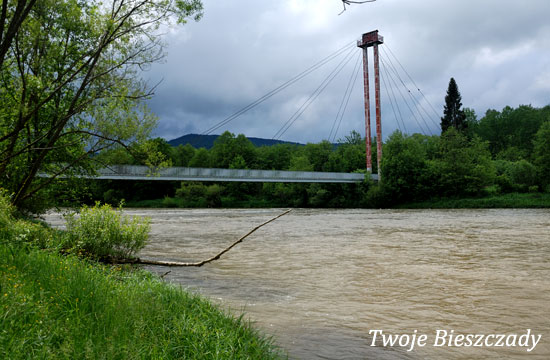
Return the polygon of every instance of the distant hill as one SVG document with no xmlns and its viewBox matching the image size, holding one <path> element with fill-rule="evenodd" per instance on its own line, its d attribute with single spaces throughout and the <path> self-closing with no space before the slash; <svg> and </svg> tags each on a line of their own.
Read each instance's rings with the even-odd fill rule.
<svg viewBox="0 0 550 360">
<path fill-rule="evenodd" d="M 199 148 L 203 147 L 209 149 L 213 147 L 214 142 L 220 135 L 206 135 L 192 134 L 188 134 L 168 141 L 169 145 L 176 147 L 180 145 L 184 145 L 189 144 L 195 148 Z M 246 137 L 256 146 L 271 146 L 280 144 L 304 145 L 298 143 L 278 140 L 258 138 L 254 137 Z"/>
</svg>

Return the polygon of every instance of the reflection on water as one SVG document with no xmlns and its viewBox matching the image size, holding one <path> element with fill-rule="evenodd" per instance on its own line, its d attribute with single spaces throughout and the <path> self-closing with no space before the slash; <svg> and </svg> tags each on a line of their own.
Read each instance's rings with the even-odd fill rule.
<svg viewBox="0 0 550 360">
<path fill-rule="evenodd" d="M 550 210 L 302 210 L 298 209 L 257 231 L 219 260 L 199 268 L 174 268 L 150 267 L 152 271 L 162 273 L 172 270 L 165 278 L 208 296 L 236 312 L 244 311 L 264 332 L 275 336 L 276 341 L 289 352 L 290 358 L 311 359 L 428 359 L 513 358 L 550 359 Z M 278 214 L 282 210 L 131 210 L 127 213 L 152 217 L 152 241 L 140 255 L 147 258 L 197 261 L 213 255 L 257 225 Z M 461 334 L 523 334 L 528 330 L 543 337 L 531 353 L 524 347 L 480 347 L 432 346 L 438 329 Z M 390 346 L 371 346 L 372 338 L 368 331 L 381 328 L 386 334 L 428 334 L 427 344 L 407 353 L 408 347 Z"/>
</svg>

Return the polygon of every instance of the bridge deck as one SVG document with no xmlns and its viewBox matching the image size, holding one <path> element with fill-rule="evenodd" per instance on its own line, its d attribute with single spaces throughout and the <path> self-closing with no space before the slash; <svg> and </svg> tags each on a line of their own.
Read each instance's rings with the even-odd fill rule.
<svg viewBox="0 0 550 360">
<path fill-rule="evenodd" d="M 93 178 L 101 179 L 134 180 L 186 181 L 242 182 L 286 182 L 309 183 L 356 183 L 365 180 L 365 175 L 360 173 L 311 172 L 299 171 L 260 170 L 238 169 L 197 168 L 179 167 L 173 167 L 160 169 L 158 173 L 152 174 L 149 168 L 145 166 L 116 165 L 98 170 L 99 175 Z M 377 181 L 377 174 L 372 174 L 372 179 Z"/>
</svg>

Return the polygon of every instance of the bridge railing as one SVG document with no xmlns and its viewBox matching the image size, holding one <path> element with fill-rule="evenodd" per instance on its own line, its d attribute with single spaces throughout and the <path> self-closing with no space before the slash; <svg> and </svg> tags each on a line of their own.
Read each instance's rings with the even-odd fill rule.
<svg viewBox="0 0 550 360">
<path fill-rule="evenodd" d="M 366 174 L 356 173 L 319 172 L 297 171 L 267 170 L 243 169 L 196 168 L 182 167 L 175 167 L 163 168 L 153 173 L 150 168 L 143 166 L 121 165 L 115 165 L 98 170 L 99 175 L 95 178 L 104 179 L 147 180 L 182 181 L 223 181 L 246 182 L 281 182 L 334 183 L 354 183 L 363 181 Z M 376 175 L 372 178 L 376 181 Z"/>
</svg>

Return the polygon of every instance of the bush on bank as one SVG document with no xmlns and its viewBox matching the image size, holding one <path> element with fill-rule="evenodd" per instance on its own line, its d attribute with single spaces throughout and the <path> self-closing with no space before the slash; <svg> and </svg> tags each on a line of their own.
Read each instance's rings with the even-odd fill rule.
<svg viewBox="0 0 550 360">
<path fill-rule="evenodd" d="M 83 252 L 91 257 L 101 259 L 117 259 L 128 258 L 136 254 L 146 245 L 150 229 L 149 220 L 137 217 L 129 217 L 122 214 L 121 209 L 113 210 L 110 205 L 97 203 L 92 207 L 83 206 L 79 213 L 71 213 L 66 215 L 67 230 L 62 245 L 64 249 L 74 252 Z"/>
</svg>

